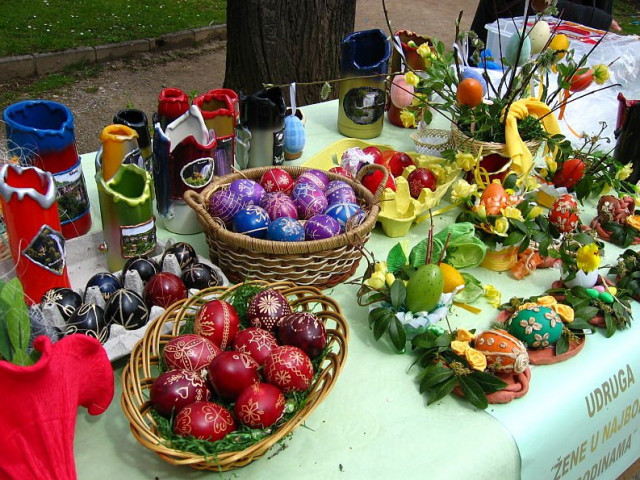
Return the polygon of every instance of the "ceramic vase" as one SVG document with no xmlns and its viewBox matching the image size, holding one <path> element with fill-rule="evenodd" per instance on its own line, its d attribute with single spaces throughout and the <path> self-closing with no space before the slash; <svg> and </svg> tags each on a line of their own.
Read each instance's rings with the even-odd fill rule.
<svg viewBox="0 0 640 480">
<path fill-rule="evenodd" d="M 616 127 L 614 133 L 616 140 L 616 145 L 613 157 L 624 165 L 630 162 L 633 164 L 633 170 L 631 176 L 626 180 L 634 184 L 640 180 L 640 100 L 627 100 L 623 93 L 618 93 L 618 111 Z"/>
<path fill-rule="evenodd" d="M 341 43 L 341 52 L 340 75 L 344 80 L 340 80 L 339 97 L 338 130 L 342 134 L 348 137 L 366 139 L 373 138 L 380 135 L 383 125 L 383 118 L 386 102 L 385 81 L 391 49 L 390 45 L 383 31 L 379 29 L 374 29 L 351 33 Z"/>
<path fill-rule="evenodd" d="M 100 139 L 102 146 L 96 156 L 96 172 L 100 171 L 104 180 L 110 180 L 122 165 L 127 164 L 133 164 L 144 169 L 144 161 L 137 143 L 138 135 L 135 130 L 124 125 L 113 124 L 104 128 L 100 135 Z"/>
<path fill-rule="evenodd" d="M 9 152 L 12 157 L 17 157 L 22 165 L 37 167 L 52 174 L 57 188 L 57 200 L 62 233 L 67 240 L 87 233 L 91 226 L 90 204 L 79 155 L 76 148 L 74 129 L 74 119 L 70 110 L 65 106 L 56 102 L 41 100 L 30 100 L 16 103 L 6 108 L 3 114 L 6 129 Z"/>
<path fill-rule="evenodd" d="M 7 164 L 0 166 L 0 198 L 12 257 L 15 264 L 16 275 L 22 284 L 25 294 L 25 299 L 28 304 L 37 304 L 47 290 L 56 287 L 70 287 L 66 264 L 65 239 L 62 234 L 56 198 L 56 187 L 53 175 L 35 167 L 24 167 L 16 165 Z"/>
<path fill-rule="evenodd" d="M 138 134 L 137 141 L 138 146 L 141 155 L 145 170 L 152 172 L 152 163 L 153 159 L 152 152 L 151 139 L 148 121 L 146 114 L 142 111 L 137 109 L 123 109 L 116 113 L 113 119 L 113 123 L 124 125 L 134 130 Z"/>
<path fill-rule="evenodd" d="M 163 130 L 172 122 L 188 111 L 190 105 L 188 95 L 180 89 L 168 87 L 161 90 L 158 99 L 157 121 L 159 122 Z"/>
</svg>

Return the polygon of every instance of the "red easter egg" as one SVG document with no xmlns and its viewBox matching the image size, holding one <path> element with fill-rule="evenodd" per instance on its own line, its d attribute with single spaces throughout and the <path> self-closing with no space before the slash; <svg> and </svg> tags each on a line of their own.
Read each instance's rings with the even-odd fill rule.
<svg viewBox="0 0 640 480">
<path fill-rule="evenodd" d="M 337 174 L 342 175 L 349 178 L 353 178 L 351 172 L 346 169 L 345 168 L 340 166 L 337 166 L 330 169 L 329 168 L 329 172 Z"/>
<path fill-rule="evenodd" d="M 250 302 L 247 311 L 247 319 L 252 326 L 264 329 L 271 333 L 275 333 L 277 321 L 284 316 L 293 312 L 285 296 L 277 290 L 267 289 L 255 295 Z"/>
<path fill-rule="evenodd" d="M 206 338 L 216 345 L 222 350 L 226 350 L 231 344 L 239 329 L 239 317 L 234 307 L 228 302 L 220 300 L 213 300 L 203 305 L 198 312 L 194 321 L 194 333 Z"/>
<path fill-rule="evenodd" d="M 235 400 L 240 393 L 247 387 L 255 383 L 260 383 L 260 378 L 258 372 L 259 364 L 252 358 L 248 355 L 241 352 L 231 351 L 226 351 L 215 357 L 208 367 L 209 380 L 216 393 L 223 399 L 231 401 Z"/>
<path fill-rule="evenodd" d="M 182 369 L 192 371 L 199 371 L 207 367 L 216 356 L 221 353 L 220 349 L 210 341 L 198 335 L 192 334 L 185 334 L 174 338 L 167 343 L 162 352 L 163 360 L 168 369 Z"/>
<path fill-rule="evenodd" d="M 584 90 L 590 86 L 593 82 L 595 78 L 594 75 L 593 70 L 589 68 L 585 69 L 580 69 L 577 74 L 573 75 L 569 80 L 570 84 L 569 90 L 572 92 L 579 92 Z"/>
<path fill-rule="evenodd" d="M 553 204 L 549 216 L 549 222 L 557 228 L 561 233 L 566 233 L 574 231 L 578 228 L 579 220 L 578 204 L 575 198 L 569 194 L 565 194 L 558 197 Z"/>
<path fill-rule="evenodd" d="M 372 155 L 373 157 L 373 163 L 384 165 L 385 161 L 384 161 L 382 152 L 381 151 L 378 147 L 374 146 L 368 146 L 362 150 L 365 154 Z"/>
<path fill-rule="evenodd" d="M 252 357 L 258 364 L 262 365 L 273 349 L 278 346 L 277 340 L 271 333 L 264 329 L 255 327 L 252 327 L 239 331 L 233 342 L 233 350 L 244 353 Z"/>
<path fill-rule="evenodd" d="M 403 152 L 395 152 L 388 160 L 386 165 L 391 174 L 395 177 L 401 176 L 405 168 L 409 166 L 415 165 L 414 160 L 407 154 Z M 435 182 L 434 187 L 435 189 Z"/>
<path fill-rule="evenodd" d="M 556 172 L 553 179 L 553 182 L 556 187 L 564 187 L 569 189 L 573 187 L 583 178 L 586 167 L 586 165 L 582 159 L 575 158 L 573 159 L 566 160 Z"/>
<path fill-rule="evenodd" d="M 416 199 L 419 197 L 422 190 L 426 188 L 435 191 L 436 189 L 436 176 L 429 170 L 422 167 L 418 167 L 409 174 L 407 178 L 409 185 L 410 195 Z"/>
<path fill-rule="evenodd" d="M 259 182 L 266 192 L 274 192 L 279 191 L 289 194 L 293 188 L 294 181 L 290 174 L 285 170 L 278 168 L 272 168 L 263 174 Z"/>
<path fill-rule="evenodd" d="M 166 416 L 170 416 L 174 410 L 178 411 L 187 405 L 199 401 L 205 401 L 209 399 L 210 393 L 203 378 L 197 373 L 193 371 L 181 370 L 174 370 L 164 373 L 157 377 L 152 386 L 150 392 L 150 398 L 157 411 L 162 415 Z"/>
<path fill-rule="evenodd" d="M 299 348 L 305 352 L 311 358 L 315 357 L 321 353 L 325 347 L 327 342 L 326 329 L 324 325 L 313 313 L 307 312 L 301 312 L 288 315 L 282 318 L 278 324 L 277 332 L 278 338 L 283 345 L 291 345 Z"/>
<path fill-rule="evenodd" d="M 377 170 L 367 174 L 362 178 L 361 183 L 370 191 L 375 194 L 376 190 L 382 181 L 384 174 L 381 170 Z M 396 191 L 396 186 L 392 175 L 389 174 L 385 188 L 390 188 L 394 191 Z"/>
<path fill-rule="evenodd" d="M 526 347 L 521 341 L 506 331 L 497 329 L 495 330 L 488 330 L 476 336 L 474 348 L 484 354 L 487 360 L 487 367 L 494 371 L 504 373 L 522 373 L 529 366 L 529 358 Z"/>
<path fill-rule="evenodd" d="M 285 398 L 281 390 L 271 384 L 265 383 L 257 383 L 246 388 L 237 398 L 234 409 L 236 416 L 241 423 L 252 428 L 265 428 L 269 427 L 278 421 L 282 416 L 284 412 L 285 402 Z"/>
<path fill-rule="evenodd" d="M 266 359 L 264 365 L 264 374 L 268 382 L 280 388 L 284 393 L 288 393 L 296 391 L 301 392 L 307 390 L 311 384 L 314 375 L 312 363 L 307 355 L 300 349 L 293 346 L 286 345 L 274 348 L 270 355 Z"/>
<path fill-rule="evenodd" d="M 145 302 L 149 307 L 154 306 L 165 308 L 180 300 L 187 298 L 187 290 L 180 277 L 172 273 L 166 272 L 161 272 L 154 275 L 145 286 L 143 294 Z"/>
<path fill-rule="evenodd" d="M 236 429 L 236 424 L 230 412 L 225 408 L 217 403 L 209 402 L 195 402 L 181 409 L 174 420 L 173 430 L 177 435 L 186 436 L 192 436 L 199 439 L 213 441 L 221 440 L 229 433 Z"/>
</svg>

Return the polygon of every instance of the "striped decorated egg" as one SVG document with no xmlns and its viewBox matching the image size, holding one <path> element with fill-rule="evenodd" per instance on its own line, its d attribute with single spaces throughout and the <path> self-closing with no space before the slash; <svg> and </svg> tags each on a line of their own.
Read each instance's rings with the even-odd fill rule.
<svg viewBox="0 0 640 480">
<path fill-rule="evenodd" d="M 295 182 L 296 184 L 303 183 L 311 183 L 317 187 L 324 192 L 327 188 L 329 184 L 329 179 L 325 172 L 317 169 L 312 169 L 304 172 L 297 178 Z"/>
<path fill-rule="evenodd" d="M 285 118 L 284 143 L 284 150 L 287 154 L 292 155 L 299 154 L 304 149 L 306 138 L 305 130 L 301 120 L 296 115 L 290 115 Z"/>
<path fill-rule="evenodd" d="M 477 336 L 475 342 L 475 349 L 484 354 L 487 359 L 487 367 L 497 372 L 510 373 L 510 372 L 521 373 L 529 366 L 529 357 L 525 345 L 514 336 L 503 330 L 494 329 L 486 331 Z"/>
</svg>

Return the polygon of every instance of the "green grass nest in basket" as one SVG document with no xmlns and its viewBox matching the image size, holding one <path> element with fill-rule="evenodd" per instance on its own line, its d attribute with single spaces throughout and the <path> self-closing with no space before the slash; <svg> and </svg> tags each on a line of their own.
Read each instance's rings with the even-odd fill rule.
<svg viewBox="0 0 640 480">
<path fill-rule="evenodd" d="M 311 311 L 324 323 L 327 333 L 327 347 L 319 362 L 314 361 L 315 375 L 310 387 L 306 392 L 287 397 L 287 402 L 297 407 L 270 431 L 241 428 L 220 441 L 215 442 L 169 437 L 170 421 L 158 416 L 149 399 L 150 390 L 154 380 L 161 372 L 161 353 L 167 342 L 184 331 L 184 327 L 189 325 L 199 308 L 207 302 L 220 297 L 227 299 L 247 284 L 241 284 L 231 287 L 215 287 L 203 290 L 198 295 L 174 304 L 150 324 L 142 340 L 134 347 L 128 364 L 123 371 L 121 404 L 135 438 L 145 447 L 153 451 L 171 465 L 186 465 L 196 469 L 220 471 L 226 471 L 244 466 L 261 457 L 274 445 L 288 435 L 307 418 L 332 389 L 346 360 L 348 344 L 348 325 L 338 304 L 314 287 L 298 286 L 288 282 L 270 283 L 253 280 L 252 285 L 279 290 L 288 300 L 294 312 Z"/>
</svg>

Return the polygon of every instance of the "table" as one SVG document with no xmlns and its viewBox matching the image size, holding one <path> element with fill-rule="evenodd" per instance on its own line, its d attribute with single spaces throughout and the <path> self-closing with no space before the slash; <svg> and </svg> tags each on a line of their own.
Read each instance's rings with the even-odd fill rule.
<svg viewBox="0 0 640 480">
<path fill-rule="evenodd" d="M 549 426 L 529 421 L 521 423 L 535 433 L 529 435 L 540 443 L 555 442 L 561 444 L 556 457 L 539 459 L 544 476 L 537 478 L 554 478 L 555 472 L 547 467 L 580 447 L 581 441 L 568 440 L 570 435 L 553 427 L 570 400 L 572 409 L 585 412 L 583 395 L 573 395 L 568 387 L 561 391 L 546 389 L 545 385 L 566 385 L 577 391 L 594 391 L 627 365 L 640 376 L 640 356 L 637 352 L 622 360 L 612 354 L 640 341 L 640 329 L 637 325 L 606 340 L 600 333 L 590 337 L 582 353 L 570 361 L 555 366 L 534 367 L 530 394 L 508 406 L 489 406 L 488 412 L 479 411 L 452 395 L 427 408 L 426 398 L 419 393 L 415 370 L 410 370 L 413 356 L 394 354 L 388 345 L 374 340 L 367 324 L 367 309 L 355 303 L 356 285 L 340 285 L 325 292 L 340 302 L 351 329 L 349 353 L 345 367 L 330 395 L 280 448 L 274 447 L 264 458 L 236 471 L 218 474 L 171 466 L 135 441 L 119 404 L 122 361 L 115 365 L 116 398 L 105 414 L 95 418 L 79 410 L 75 446 L 78 475 L 81 480 L 196 478 L 251 479 L 264 478 L 347 479 L 427 478 L 440 479 L 520 479 L 520 452 L 512 434 L 492 415 L 498 410 L 505 410 L 503 421 L 537 411 L 553 413 Z M 304 107 L 308 142 L 303 157 L 294 163 L 302 163 L 331 143 L 342 138 L 336 130 L 337 101 Z M 525 281 L 516 282 L 506 275 L 475 268 L 472 272 L 483 282 L 499 286 L 505 300 L 515 295 L 532 295 L 544 291 L 559 275 L 557 271 L 539 271 Z M 497 311 L 481 300 L 475 304 L 483 310 L 476 316 L 454 306 L 449 318 L 454 326 L 485 329 Z M 636 460 L 639 436 L 636 419 L 626 424 L 632 448 L 613 462 L 599 478 L 614 478 Z M 386 123 L 382 135 L 373 141 L 407 151 L 413 150 L 409 132 Z M 619 413 L 619 407 L 640 402 L 640 393 L 630 385 L 628 389 L 610 402 L 596 415 L 611 419 Z M 92 156 L 84 155 L 83 162 L 93 208 L 94 228 L 100 229 Z M 367 246 L 381 259 L 398 240 L 386 237 L 377 225 Z M 606 450 L 607 443 L 591 457 L 587 457 L 566 473 L 556 478 L 579 478 Z M 177 238 L 190 242 L 201 255 L 208 255 L 204 234 L 178 237 L 160 228 L 158 234 L 160 239 Z M 428 221 L 412 228 L 407 238 L 412 246 L 427 235 Z M 600 370 L 583 369 L 586 357 L 602 359 Z M 436 231 L 453 219 L 452 215 L 435 218 Z M 619 249 L 607 243 L 608 260 L 617 258 Z M 515 434 L 519 438 L 528 435 L 525 429 Z"/>
</svg>

